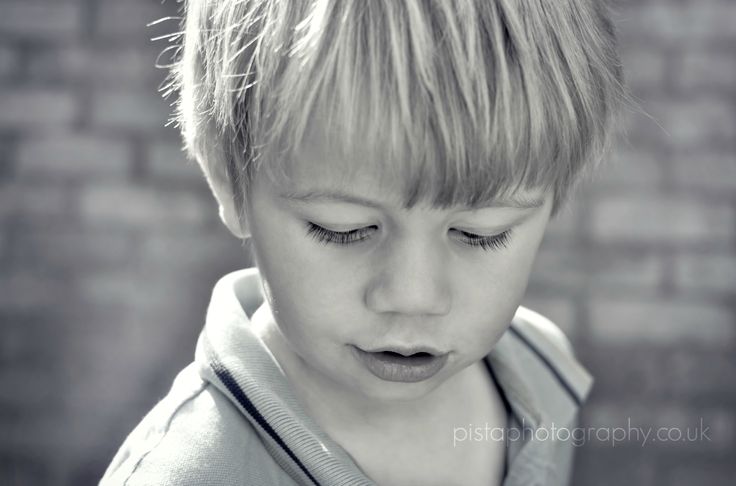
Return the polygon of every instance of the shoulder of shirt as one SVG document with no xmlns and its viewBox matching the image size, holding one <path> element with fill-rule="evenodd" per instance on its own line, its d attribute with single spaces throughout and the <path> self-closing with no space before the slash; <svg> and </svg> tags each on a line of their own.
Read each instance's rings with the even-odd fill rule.
<svg viewBox="0 0 736 486">
<path fill-rule="evenodd" d="M 246 484 L 282 484 L 285 478 L 282 471 L 262 444 L 257 433 L 230 401 L 213 386 L 200 378 L 194 366 L 189 366 L 178 375 L 168 395 L 154 407 L 124 441 L 100 482 L 100 486 L 179 485 L 185 486 L 207 484 L 217 477 L 217 484 L 227 485 Z"/>
<path fill-rule="evenodd" d="M 512 321 L 511 331 L 526 349 L 545 365 L 548 370 L 579 405 L 584 402 L 592 386 L 593 378 L 578 360 L 575 355 L 573 347 L 569 339 L 557 325 L 545 316 L 526 307 L 520 305 Z"/>
</svg>

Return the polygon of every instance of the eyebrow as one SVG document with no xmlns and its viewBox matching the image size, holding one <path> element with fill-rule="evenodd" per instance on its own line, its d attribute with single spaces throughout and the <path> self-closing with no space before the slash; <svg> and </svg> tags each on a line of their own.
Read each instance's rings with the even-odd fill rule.
<svg viewBox="0 0 736 486">
<path fill-rule="evenodd" d="M 336 190 L 310 190 L 299 192 L 289 191 L 281 194 L 281 197 L 291 201 L 302 202 L 319 202 L 321 201 L 356 204 L 379 209 L 384 209 L 383 205 L 377 201 Z M 512 197 L 500 198 L 495 199 L 484 205 L 474 208 L 465 206 L 470 210 L 474 209 L 493 208 L 503 208 L 534 209 L 542 206 L 545 201 L 543 197 L 533 196 L 521 196 L 517 195 Z"/>
</svg>

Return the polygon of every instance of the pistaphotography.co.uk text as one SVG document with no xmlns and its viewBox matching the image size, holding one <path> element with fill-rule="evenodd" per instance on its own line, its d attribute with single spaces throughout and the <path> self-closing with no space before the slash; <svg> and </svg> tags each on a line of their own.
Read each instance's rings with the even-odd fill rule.
<svg viewBox="0 0 736 486">
<path fill-rule="evenodd" d="M 692 442 L 711 441 L 711 431 L 704 419 L 700 418 L 698 423 L 686 427 L 678 426 L 663 426 L 655 427 L 636 424 L 628 417 L 626 425 L 607 427 L 576 427 L 558 426 L 552 423 L 534 428 L 529 426 L 522 419 L 521 427 L 517 428 L 500 427 L 492 426 L 488 423 L 482 424 L 470 424 L 452 429 L 453 448 L 468 443 L 488 441 L 515 442 L 542 441 L 569 441 L 577 448 L 592 442 L 604 443 L 614 447 L 624 444 L 636 444 L 643 447 L 656 442 Z"/>
</svg>

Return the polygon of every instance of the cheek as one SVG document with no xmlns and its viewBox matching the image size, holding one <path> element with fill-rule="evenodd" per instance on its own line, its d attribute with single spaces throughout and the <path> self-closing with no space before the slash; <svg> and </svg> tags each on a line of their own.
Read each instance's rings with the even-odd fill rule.
<svg viewBox="0 0 736 486">
<path fill-rule="evenodd" d="M 306 236 L 306 229 L 302 223 L 265 204 L 262 206 L 254 206 L 252 243 L 257 265 L 263 275 L 267 277 L 275 296 L 281 294 L 291 295 L 293 302 L 309 302 L 302 300 L 295 301 L 294 297 L 316 296 L 334 281 L 329 279 L 330 269 L 315 257 L 319 247 Z M 316 306 L 322 302 L 313 302 Z"/>
<path fill-rule="evenodd" d="M 460 292 L 457 302 L 464 311 L 464 320 L 468 323 L 467 332 L 462 339 L 467 347 L 487 353 L 509 325 L 524 295 L 538 243 L 535 238 L 527 239 L 521 244 L 510 247 L 505 253 L 489 257 L 484 264 L 465 269 Z"/>
<path fill-rule="evenodd" d="M 507 328 L 518 306 L 523 289 L 516 276 L 512 276 L 502 270 L 498 265 L 475 277 L 473 283 L 465 284 L 462 296 L 457 302 L 462 310 L 460 315 L 455 318 L 462 319 L 464 335 L 458 336 L 467 350 L 476 350 L 481 354 L 486 354 L 501 335 Z"/>
<path fill-rule="evenodd" d="M 285 229 L 266 223 L 253 241 L 253 248 L 262 277 L 267 284 L 271 306 L 284 333 L 288 333 L 294 343 L 318 340 L 324 336 L 335 334 L 346 328 L 346 324 L 356 319 L 350 319 L 351 309 L 355 308 L 357 295 L 355 276 L 350 270 L 333 258 L 326 258 L 325 248 L 307 239 L 295 227 Z"/>
</svg>

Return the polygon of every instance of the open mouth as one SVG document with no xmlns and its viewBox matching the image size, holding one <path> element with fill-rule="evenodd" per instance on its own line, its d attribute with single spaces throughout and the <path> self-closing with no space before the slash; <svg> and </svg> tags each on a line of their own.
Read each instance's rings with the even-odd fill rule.
<svg viewBox="0 0 736 486">
<path fill-rule="evenodd" d="M 418 352 L 408 355 L 393 351 L 383 351 L 374 353 L 378 357 L 376 358 L 384 360 L 387 362 L 391 362 L 411 364 L 419 364 L 431 361 L 431 360 L 437 356 L 427 352 Z"/>
<path fill-rule="evenodd" d="M 425 380 L 435 375 L 444 365 L 447 360 L 448 354 L 436 354 L 426 351 L 409 352 L 391 350 L 367 351 L 357 347 L 353 347 L 355 353 L 359 359 L 374 376 L 387 381 L 402 382 L 416 382 Z"/>
</svg>

